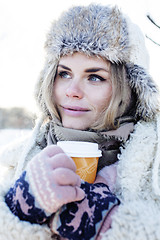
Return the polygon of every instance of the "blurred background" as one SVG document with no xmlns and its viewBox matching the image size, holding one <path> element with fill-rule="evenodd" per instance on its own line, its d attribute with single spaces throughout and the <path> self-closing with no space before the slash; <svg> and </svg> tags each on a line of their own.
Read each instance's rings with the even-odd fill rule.
<svg viewBox="0 0 160 240">
<path fill-rule="evenodd" d="M 33 95 L 34 95 L 34 86 L 41 70 L 43 66 L 44 58 L 44 52 L 43 48 L 46 34 L 48 31 L 53 20 L 58 18 L 61 13 L 70 7 L 76 5 L 87 5 L 93 2 L 103 4 L 118 5 L 126 14 L 130 16 L 132 20 L 140 26 L 146 37 L 146 43 L 150 56 L 150 68 L 149 72 L 156 81 L 159 86 L 160 84 L 160 65 L 159 61 L 160 51 L 160 0 L 102 0 L 100 1 L 96 0 L 92 1 L 88 0 L 60 0 L 56 1 L 52 0 L 0 0 L 0 145 L 12 140 L 12 139 L 29 131 L 33 127 L 35 118 L 36 108 Z"/>
</svg>

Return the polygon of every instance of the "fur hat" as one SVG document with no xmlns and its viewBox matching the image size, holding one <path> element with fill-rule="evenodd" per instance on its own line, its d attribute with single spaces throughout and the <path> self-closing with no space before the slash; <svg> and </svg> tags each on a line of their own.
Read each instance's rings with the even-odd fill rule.
<svg viewBox="0 0 160 240">
<path fill-rule="evenodd" d="M 66 12 L 56 21 L 52 25 L 46 41 L 45 48 L 47 53 L 45 65 L 36 86 L 36 99 L 44 115 L 52 115 L 46 100 L 47 100 L 47 94 L 49 90 L 49 82 L 54 80 L 58 62 L 61 56 L 76 52 L 82 52 L 90 56 L 97 55 L 114 63 L 122 63 L 126 65 L 128 82 L 130 87 L 137 95 L 137 103 L 136 116 L 141 119 L 146 120 L 152 119 L 159 108 L 157 87 L 149 75 L 147 70 L 149 67 L 149 57 L 146 49 L 143 35 L 138 26 L 131 22 L 129 18 L 123 14 L 117 7 L 104 6 L 92 4 L 84 7 L 80 6 L 71 8 Z"/>
</svg>

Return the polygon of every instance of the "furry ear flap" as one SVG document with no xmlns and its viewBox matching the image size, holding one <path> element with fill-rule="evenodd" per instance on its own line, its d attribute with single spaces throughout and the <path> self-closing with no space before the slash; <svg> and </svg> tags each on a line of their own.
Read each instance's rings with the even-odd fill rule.
<svg viewBox="0 0 160 240">
<path fill-rule="evenodd" d="M 156 113 L 160 111 L 159 98 L 158 88 L 157 87 L 148 73 L 141 67 L 137 65 L 130 64 L 126 64 L 126 71 L 128 80 L 130 87 L 134 90 L 137 95 L 137 101 L 138 99 L 137 105 L 136 116 L 141 119 L 148 121 L 153 118 Z"/>
</svg>

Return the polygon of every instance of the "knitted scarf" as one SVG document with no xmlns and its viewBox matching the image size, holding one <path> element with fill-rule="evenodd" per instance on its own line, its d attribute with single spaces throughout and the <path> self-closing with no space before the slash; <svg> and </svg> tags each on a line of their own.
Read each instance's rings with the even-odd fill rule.
<svg viewBox="0 0 160 240">
<path fill-rule="evenodd" d="M 130 117 L 126 117 L 126 118 L 121 119 L 119 123 L 119 127 L 115 130 L 103 131 L 97 131 L 99 132 L 93 131 L 85 131 L 66 128 L 65 128 L 60 124 L 54 121 L 49 122 L 49 127 L 48 132 L 46 138 L 47 145 L 56 144 L 58 140 L 59 141 L 82 141 L 89 142 L 98 143 L 99 147 L 99 148 L 102 152 L 102 156 L 99 160 L 98 167 L 98 171 L 102 169 L 104 167 L 114 163 L 118 160 L 117 156 L 120 152 L 120 146 L 127 141 L 131 132 L 133 131 L 134 124 L 134 120 Z"/>
</svg>

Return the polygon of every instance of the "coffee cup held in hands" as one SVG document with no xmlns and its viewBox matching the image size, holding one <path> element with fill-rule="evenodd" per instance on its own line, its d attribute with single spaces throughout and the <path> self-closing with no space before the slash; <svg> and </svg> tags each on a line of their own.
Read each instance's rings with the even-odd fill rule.
<svg viewBox="0 0 160 240">
<path fill-rule="evenodd" d="M 102 155 L 100 150 L 98 148 L 98 144 L 96 143 L 85 142 L 71 141 L 59 141 L 57 144 L 58 146 L 62 148 L 65 153 L 73 159 L 75 163 L 77 168 L 76 172 L 80 177 L 83 180 L 90 183 L 93 183 L 96 177 L 97 168 L 98 164 L 98 160 L 101 155 Z"/>
</svg>

